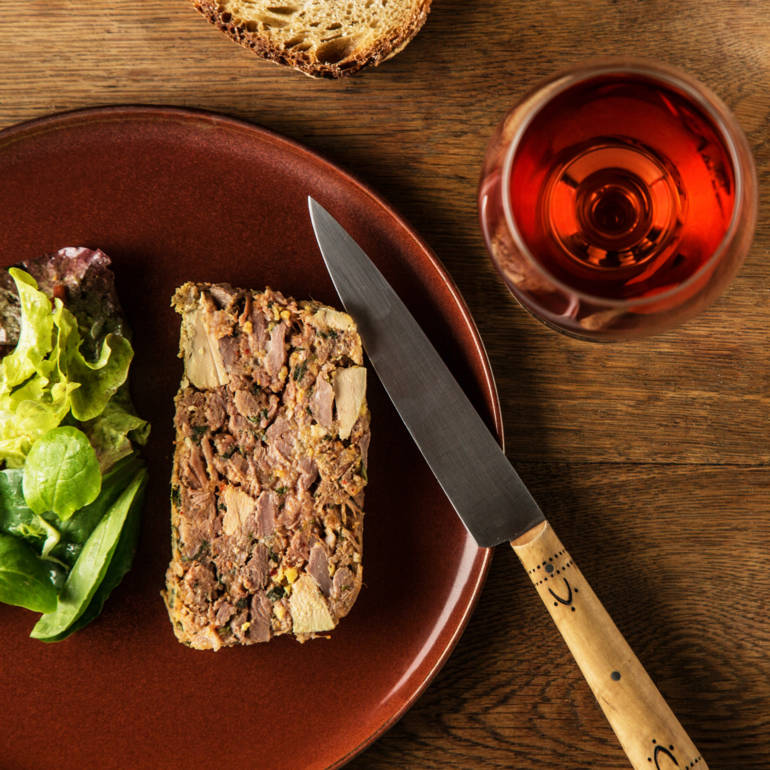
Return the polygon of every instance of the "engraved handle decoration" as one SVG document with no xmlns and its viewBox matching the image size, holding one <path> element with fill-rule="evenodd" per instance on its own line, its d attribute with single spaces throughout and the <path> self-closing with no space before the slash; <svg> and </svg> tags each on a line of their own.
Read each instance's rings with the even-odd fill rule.
<svg viewBox="0 0 770 770">
<path fill-rule="evenodd" d="M 634 768 L 640 770 L 706 769 L 707 765 L 623 637 L 548 523 L 543 522 L 511 543 L 574 657 Z"/>
</svg>

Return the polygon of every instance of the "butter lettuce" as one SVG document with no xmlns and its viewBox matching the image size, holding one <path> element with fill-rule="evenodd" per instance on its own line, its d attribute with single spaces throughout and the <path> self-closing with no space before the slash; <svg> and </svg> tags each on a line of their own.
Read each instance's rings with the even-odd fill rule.
<svg viewBox="0 0 770 770">
<path fill-rule="evenodd" d="M 19 293 L 21 314 L 19 339 L 15 349 L 0 362 L 0 461 L 11 467 L 20 467 L 33 442 L 38 438 L 59 424 L 69 410 L 69 393 L 77 384 L 69 385 L 60 381 L 52 382 L 50 376 L 54 364 L 49 355 L 52 349 L 54 321 L 51 302 L 38 288 L 33 278 L 23 271 L 11 267 L 10 272 Z"/>
<path fill-rule="evenodd" d="M 11 267 L 10 272 L 19 293 L 21 312 L 20 335 L 16 348 L 2 360 L 0 367 L 0 461 L 10 467 L 21 467 L 34 442 L 57 426 L 69 415 L 77 421 L 85 422 L 98 418 L 126 381 L 133 354 L 131 343 L 121 334 L 108 333 L 101 342 L 96 359 L 89 362 L 81 352 L 82 339 L 75 316 L 57 299 L 52 303 L 44 293 L 38 290 L 36 281 L 24 271 Z M 126 443 L 115 436 L 115 418 L 120 409 L 112 409 L 107 424 L 113 435 L 106 441 L 121 445 L 120 451 L 109 453 L 113 462 L 126 454 Z M 130 431 L 148 430 L 147 423 L 126 410 L 125 399 L 121 409 L 134 419 L 124 418 L 123 424 L 132 423 L 123 433 L 124 439 Z M 99 462 L 103 470 L 110 467 Z"/>
<path fill-rule="evenodd" d="M 121 385 L 126 381 L 133 352 L 130 342 L 120 334 L 109 334 L 103 339 L 97 360 L 88 362 L 80 352 L 82 339 L 79 333 L 77 321 L 73 314 L 65 308 L 60 300 L 56 300 L 53 320 L 57 333 L 55 349 L 56 377 L 62 381 L 77 383 L 79 387 L 71 390 L 70 405 L 73 416 L 80 421 L 89 420 L 98 416 Z"/>
<path fill-rule="evenodd" d="M 15 283 L 19 294 L 21 314 L 19 339 L 15 349 L 3 359 L 0 368 L 0 388 L 7 391 L 23 383 L 31 376 L 36 374 L 43 375 L 50 370 L 50 363 L 45 360 L 52 347 L 53 318 L 51 312 L 51 302 L 45 294 L 39 291 L 36 281 L 27 273 L 17 268 L 11 268 L 9 272 Z"/>
<path fill-rule="evenodd" d="M 131 453 L 135 444 L 144 445 L 149 435 L 149 424 L 131 411 L 132 406 L 125 390 L 121 388 L 106 405 L 99 416 L 85 423 L 82 427 L 96 453 L 100 468 L 103 472 Z"/>
</svg>

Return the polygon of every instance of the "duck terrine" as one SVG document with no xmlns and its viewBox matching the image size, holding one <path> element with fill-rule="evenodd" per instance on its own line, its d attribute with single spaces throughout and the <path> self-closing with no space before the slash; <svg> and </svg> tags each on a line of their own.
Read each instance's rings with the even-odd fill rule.
<svg viewBox="0 0 770 770">
<path fill-rule="evenodd" d="M 363 494 L 370 434 L 361 341 L 350 316 L 315 302 L 297 302 L 271 290 L 252 292 L 221 284 L 186 284 L 176 291 L 172 304 L 182 317 L 180 355 L 184 360 L 184 376 L 176 398 L 176 438 L 171 491 L 172 551 L 164 596 L 178 640 L 200 650 L 268 641 L 275 635 L 291 633 L 301 641 L 329 632 L 352 607 L 362 583 Z"/>
</svg>

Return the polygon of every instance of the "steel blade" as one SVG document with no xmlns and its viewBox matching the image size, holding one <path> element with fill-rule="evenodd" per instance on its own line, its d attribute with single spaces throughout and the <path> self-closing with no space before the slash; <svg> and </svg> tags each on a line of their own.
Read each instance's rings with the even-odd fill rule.
<svg viewBox="0 0 770 770">
<path fill-rule="evenodd" d="M 410 433 L 442 488 L 469 532 L 481 546 L 488 547 L 513 539 L 545 519 L 543 514 L 496 441 L 419 325 L 375 265 L 341 225 L 315 200 L 308 198 L 311 220 L 320 250 L 342 304 L 355 321 L 372 365 Z"/>
</svg>

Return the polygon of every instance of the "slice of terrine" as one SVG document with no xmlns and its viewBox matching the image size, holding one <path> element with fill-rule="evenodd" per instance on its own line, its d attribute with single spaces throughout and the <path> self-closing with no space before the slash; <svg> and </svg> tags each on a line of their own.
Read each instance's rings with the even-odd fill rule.
<svg viewBox="0 0 770 770">
<path fill-rule="evenodd" d="M 350 316 L 315 302 L 298 302 L 273 291 L 253 292 L 221 284 L 185 284 L 176 291 L 172 304 L 181 316 L 180 357 L 184 358 L 184 376 L 174 404 L 176 436 L 171 495 L 172 551 L 164 597 L 177 639 L 199 650 L 262 642 L 289 632 L 301 641 L 328 633 L 349 612 L 360 590 L 362 579 L 363 494 L 370 434 L 361 341 Z"/>
</svg>

